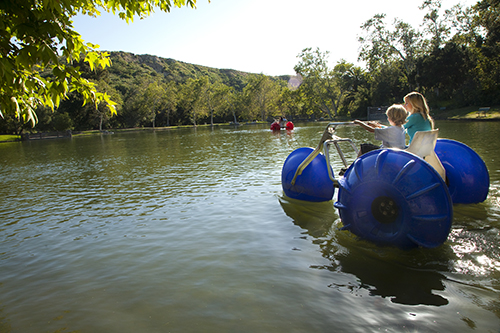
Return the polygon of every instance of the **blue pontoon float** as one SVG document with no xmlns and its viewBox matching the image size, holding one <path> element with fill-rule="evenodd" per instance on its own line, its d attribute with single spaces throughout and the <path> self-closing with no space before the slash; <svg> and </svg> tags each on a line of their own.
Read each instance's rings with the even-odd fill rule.
<svg viewBox="0 0 500 333">
<path fill-rule="evenodd" d="M 453 214 L 453 204 L 466 204 L 483 202 L 486 198 L 489 190 L 489 175 L 484 161 L 471 148 L 460 142 L 448 139 L 437 139 L 438 130 L 416 133 L 408 149 L 380 149 L 364 154 L 348 165 L 339 143 L 348 142 L 357 153 L 358 151 L 352 140 L 334 135 L 335 128 L 339 126 L 352 125 L 352 122 L 328 123 L 317 149 L 303 147 L 295 150 L 287 157 L 282 169 L 282 185 L 285 196 L 294 199 L 314 202 L 331 201 L 338 187 L 338 200 L 333 204 L 338 210 L 343 224 L 343 228 L 362 238 L 381 245 L 390 245 L 405 249 L 419 247 L 434 248 L 445 242 L 451 229 Z M 336 180 L 331 166 L 329 148 L 334 145 L 347 171 Z"/>
</svg>

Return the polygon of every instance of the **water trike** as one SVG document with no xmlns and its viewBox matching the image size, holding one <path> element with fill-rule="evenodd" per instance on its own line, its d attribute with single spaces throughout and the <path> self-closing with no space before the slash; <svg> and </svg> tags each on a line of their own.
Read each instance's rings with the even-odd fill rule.
<svg viewBox="0 0 500 333">
<path fill-rule="evenodd" d="M 451 228 L 453 213 L 453 204 L 479 203 L 486 199 L 489 189 L 489 173 L 483 160 L 471 148 L 460 142 L 448 139 L 437 139 L 439 130 L 416 133 L 409 147 L 405 150 L 395 149 L 378 149 L 357 157 L 352 164 L 348 164 L 341 148 L 341 142 L 349 143 L 357 154 L 358 150 L 351 139 L 338 137 L 334 134 L 337 127 L 353 125 L 352 121 L 328 124 L 316 149 L 305 147 L 296 149 L 287 157 L 282 169 L 282 185 L 285 196 L 294 199 L 314 202 L 331 201 L 338 187 L 337 201 L 333 205 L 338 209 L 344 230 L 348 230 L 359 237 L 381 245 L 391 245 L 405 249 L 417 247 L 434 248 L 446 241 Z M 330 163 L 330 145 L 334 145 L 346 169 L 342 176 L 336 179 Z"/>
<path fill-rule="evenodd" d="M 287 119 L 280 118 L 280 120 L 277 120 L 272 123 L 270 128 L 273 132 L 275 131 L 279 131 L 282 129 L 288 130 L 292 130 L 294 129 L 294 125 L 293 122 L 289 121 L 285 120 Z"/>
</svg>

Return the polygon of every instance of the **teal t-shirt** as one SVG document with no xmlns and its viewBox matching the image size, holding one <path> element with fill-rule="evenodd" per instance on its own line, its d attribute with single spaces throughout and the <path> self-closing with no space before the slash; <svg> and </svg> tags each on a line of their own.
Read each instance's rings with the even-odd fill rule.
<svg viewBox="0 0 500 333">
<path fill-rule="evenodd" d="M 420 113 L 413 113 L 406 119 L 407 121 L 403 126 L 406 130 L 409 136 L 409 142 L 411 142 L 415 133 L 418 131 L 429 131 L 433 129 L 429 120 L 425 120 Z"/>
</svg>

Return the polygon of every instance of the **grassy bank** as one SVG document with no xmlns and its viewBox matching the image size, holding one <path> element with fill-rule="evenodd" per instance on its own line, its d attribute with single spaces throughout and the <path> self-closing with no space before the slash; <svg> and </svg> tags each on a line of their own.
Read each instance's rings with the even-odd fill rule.
<svg viewBox="0 0 500 333">
<path fill-rule="evenodd" d="M 500 120 L 500 106 L 494 106 L 490 107 L 490 110 L 483 113 L 479 111 L 479 107 L 470 107 L 456 109 L 444 110 L 433 110 L 432 115 L 434 117 L 437 119 L 462 120 Z"/>
<path fill-rule="evenodd" d="M 3 142 L 11 142 L 20 141 L 20 136 L 18 135 L 0 135 L 0 143 Z"/>
</svg>

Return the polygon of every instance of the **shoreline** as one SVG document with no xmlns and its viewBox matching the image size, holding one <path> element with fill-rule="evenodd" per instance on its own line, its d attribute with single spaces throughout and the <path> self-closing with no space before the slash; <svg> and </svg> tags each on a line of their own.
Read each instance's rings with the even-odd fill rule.
<svg viewBox="0 0 500 333">
<path fill-rule="evenodd" d="M 82 131 L 73 133 L 72 136 L 102 135 L 110 135 L 116 132 L 150 131 L 159 131 L 174 130 L 182 128 L 208 127 L 212 125 L 208 124 L 204 124 L 202 125 L 184 125 L 180 126 L 158 127 L 153 128 L 151 127 L 131 128 L 121 129 L 110 129 L 101 131 L 95 130 Z M 460 122 L 491 122 L 500 121 L 500 117 L 482 117 L 478 118 L 468 117 L 450 117 L 448 118 L 434 117 L 434 120 L 442 120 Z M 21 137 L 13 135 L 4 135 L 0 134 L 0 143 L 17 142 L 22 142 Z M 258 124 L 254 122 L 246 122 L 237 124 L 229 123 L 221 123 L 215 124 L 212 126 L 232 126 L 230 127 Z M 257 122 L 260 124 L 264 124 L 266 122 Z"/>
</svg>

